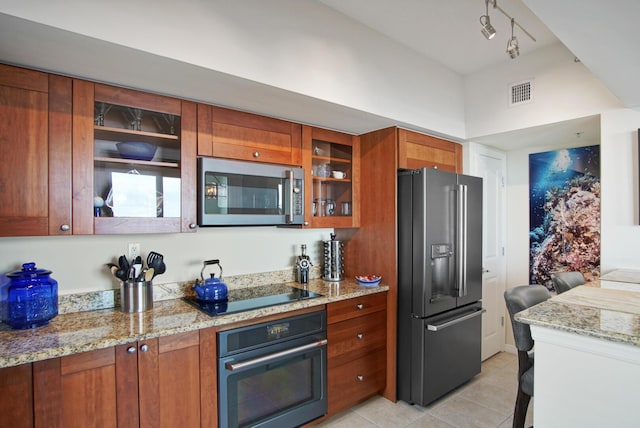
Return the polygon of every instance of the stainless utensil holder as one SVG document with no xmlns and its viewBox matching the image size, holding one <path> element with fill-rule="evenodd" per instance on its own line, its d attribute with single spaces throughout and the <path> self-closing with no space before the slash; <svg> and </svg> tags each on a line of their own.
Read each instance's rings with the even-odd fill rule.
<svg viewBox="0 0 640 428">
<path fill-rule="evenodd" d="M 344 242 L 334 240 L 336 235 L 332 234 L 332 239 L 329 241 L 323 241 L 323 245 L 324 261 L 322 278 L 327 281 L 340 281 L 344 279 Z"/>
<path fill-rule="evenodd" d="M 121 282 L 121 288 L 120 286 L 121 296 L 121 310 L 126 313 L 143 312 L 153 308 L 153 288 L 152 281 L 140 281 L 128 280 Z"/>
</svg>

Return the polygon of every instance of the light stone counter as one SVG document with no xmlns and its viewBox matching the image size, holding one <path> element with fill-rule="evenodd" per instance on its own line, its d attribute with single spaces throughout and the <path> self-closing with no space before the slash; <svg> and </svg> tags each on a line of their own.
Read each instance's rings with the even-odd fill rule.
<svg viewBox="0 0 640 428">
<path fill-rule="evenodd" d="M 388 286 L 382 285 L 378 287 L 362 287 L 353 280 L 334 282 L 312 279 L 308 285 L 308 290 L 321 294 L 323 297 L 233 314 L 211 317 L 180 299 L 179 292 L 169 299 L 154 301 L 154 309 L 140 313 L 123 313 L 117 308 L 62 313 L 53 319 L 48 325 L 28 330 L 14 330 L 0 322 L 0 367 L 6 367 L 108 347 L 156 337 L 221 325 L 311 307 L 323 305 L 331 302 L 389 290 Z M 77 305 L 86 307 L 86 303 L 77 303 L 80 299 L 67 297 L 67 300 L 74 300 Z M 296 282 L 287 284 L 300 287 Z"/>
<path fill-rule="evenodd" d="M 637 404 L 637 385 L 640 378 L 640 291 L 637 283 L 627 282 L 632 276 L 618 273 L 596 282 L 587 283 L 561 294 L 516 315 L 517 320 L 531 325 L 532 336 L 535 342 L 534 403 L 534 425 L 541 427 L 636 427 L 640 418 L 640 408 Z"/>
<path fill-rule="evenodd" d="M 587 283 L 554 297 L 547 301 L 521 312 L 516 315 L 516 320 L 535 326 L 540 326 L 619 343 L 640 347 L 640 290 L 638 284 L 604 280 Z"/>
</svg>

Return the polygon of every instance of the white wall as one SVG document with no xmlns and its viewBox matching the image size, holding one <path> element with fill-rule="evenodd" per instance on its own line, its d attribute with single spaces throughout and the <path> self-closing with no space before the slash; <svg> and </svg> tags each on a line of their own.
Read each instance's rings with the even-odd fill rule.
<svg viewBox="0 0 640 428">
<path fill-rule="evenodd" d="M 89 74 L 95 78 L 145 88 L 154 88 L 154 79 L 158 80 L 156 90 L 184 97 L 194 88 L 186 80 L 202 77 L 202 70 L 212 70 L 245 79 L 248 85 L 257 82 L 283 90 L 276 96 L 250 101 L 238 99 L 245 106 L 252 105 L 257 112 L 273 103 L 272 115 L 282 99 L 296 99 L 286 91 L 384 117 L 459 138 L 464 138 L 464 102 L 462 78 L 452 71 L 317 2 L 309 0 L 246 0 L 240 1 L 216 0 L 195 0 L 177 3 L 173 0 L 114 0 L 109 2 L 78 0 L 34 0 L 21 2 L 0 0 L 0 12 L 59 29 L 177 61 L 172 83 L 166 84 L 167 76 L 153 66 L 157 61 L 146 57 L 149 66 L 139 73 L 141 57 L 122 52 L 105 67 L 100 57 L 113 52 L 109 47 L 86 38 L 86 44 L 97 48 L 78 58 L 67 52 L 63 63 L 29 43 L 29 34 L 5 34 L 4 57 L 17 62 L 40 62 L 43 57 L 57 69 L 70 66 L 73 73 Z M 195 99 L 217 98 L 210 92 L 206 81 L 197 81 L 200 92 L 193 94 Z M 104 68 L 121 71 L 118 76 L 104 76 Z M 234 99 L 214 102 L 234 107 Z M 14 36 L 24 45 L 22 50 L 15 48 Z M 211 72 L 207 77 L 214 79 L 222 77 Z M 51 31 L 52 35 L 65 39 L 59 32 Z M 133 71 L 127 76 L 127 65 Z M 317 123 L 312 116 L 308 123 Z M 91 57 L 99 59 L 94 65 Z"/>
<path fill-rule="evenodd" d="M 640 128 L 640 112 L 627 109 L 617 109 L 601 114 L 602 153 L 601 158 L 602 171 L 601 254 L 601 266 L 603 273 L 616 268 L 625 268 L 640 269 L 640 228 L 638 221 L 638 128 Z"/>
<path fill-rule="evenodd" d="M 185 281 L 199 278 L 202 262 L 209 259 L 219 259 L 224 271 L 224 276 L 292 269 L 294 265 L 294 257 L 300 254 L 300 244 L 307 244 L 308 252 L 314 265 L 321 265 L 321 241 L 330 239 L 331 229 L 313 229 L 303 230 L 292 228 L 261 227 L 203 228 L 194 233 L 105 236 L 75 236 L 53 237 L 0 238 L 0 274 L 20 269 L 23 263 L 33 261 L 38 267 L 52 270 L 52 275 L 59 283 L 59 294 L 68 294 L 94 290 L 102 290 L 120 287 L 106 267 L 105 263 L 116 262 L 119 255 L 126 254 L 130 242 L 140 243 L 143 257 L 151 251 L 157 251 L 165 256 L 168 271 L 154 280 L 156 284 Z"/>
<path fill-rule="evenodd" d="M 466 134 L 468 139 L 552 123 L 593 115 L 614 108 L 618 108 L 622 105 L 583 64 L 574 62 L 574 56 L 560 43 L 519 57 L 515 60 L 506 59 L 505 63 L 465 77 Z M 533 102 L 509 107 L 509 85 L 533 79 Z"/>
</svg>

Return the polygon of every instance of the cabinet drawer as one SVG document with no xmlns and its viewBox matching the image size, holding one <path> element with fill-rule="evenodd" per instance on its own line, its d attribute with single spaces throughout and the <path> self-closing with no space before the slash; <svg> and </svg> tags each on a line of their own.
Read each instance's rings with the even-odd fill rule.
<svg viewBox="0 0 640 428">
<path fill-rule="evenodd" d="M 386 355 L 384 349 L 334 368 L 329 371 L 328 386 L 328 413 L 332 415 L 359 402 L 383 389 L 385 385 L 386 368 L 385 361 Z"/>
<path fill-rule="evenodd" d="M 381 311 L 333 324 L 328 326 L 327 333 L 328 344 L 327 351 L 328 363 L 329 369 L 353 360 L 372 352 L 377 349 L 384 348 L 386 344 L 386 311 Z"/>
<path fill-rule="evenodd" d="M 387 292 L 382 292 L 331 303 L 327 307 L 327 318 L 329 324 L 342 321 L 356 317 L 387 309 L 386 308 Z"/>
</svg>

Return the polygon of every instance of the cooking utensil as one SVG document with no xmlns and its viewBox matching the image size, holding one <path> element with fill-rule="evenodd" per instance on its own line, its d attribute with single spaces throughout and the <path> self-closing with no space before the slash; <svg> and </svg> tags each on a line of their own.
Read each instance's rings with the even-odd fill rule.
<svg viewBox="0 0 640 428">
<path fill-rule="evenodd" d="M 147 266 L 154 269 L 154 276 L 160 275 L 165 272 L 166 266 L 163 260 L 163 255 L 154 251 L 153 251 L 148 254 L 147 261 Z"/>
<path fill-rule="evenodd" d="M 144 280 L 147 282 L 151 281 L 155 275 L 155 270 L 153 267 L 149 267 L 144 273 Z"/>
<path fill-rule="evenodd" d="M 161 260 L 160 260 L 155 263 L 154 262 L 154 266 L 155 276 L 162 274 L 166 271 L 166 267 L 165 263 Z"/>
<path fill-rule="evenodd" d="M 130 266 L 126 256 L 124 255 L 123 255 L 119 257 L 118 262 L 120 268 L 123 272 L 127 273 L 129 272 L 129 268 Z"/>
<path fill-rule="evenodd" d="M 117 265 L 113 263 L 109 263 L 105 264 L 107 265 L 113 275 L 118 279 L 122 280 L 122 281 L 126 280 L 126 278 L 125 271 L 123 270 Z"/>
<path fill-rule="evenodd" d="M 163 260 L 163 255 L 154 251 L 152 251 L 148 254 L 147 261 L 147 265 L 150 266 L 151 266 L 152 262 L 157 259 L 162 260 Z"/>
</svg>

